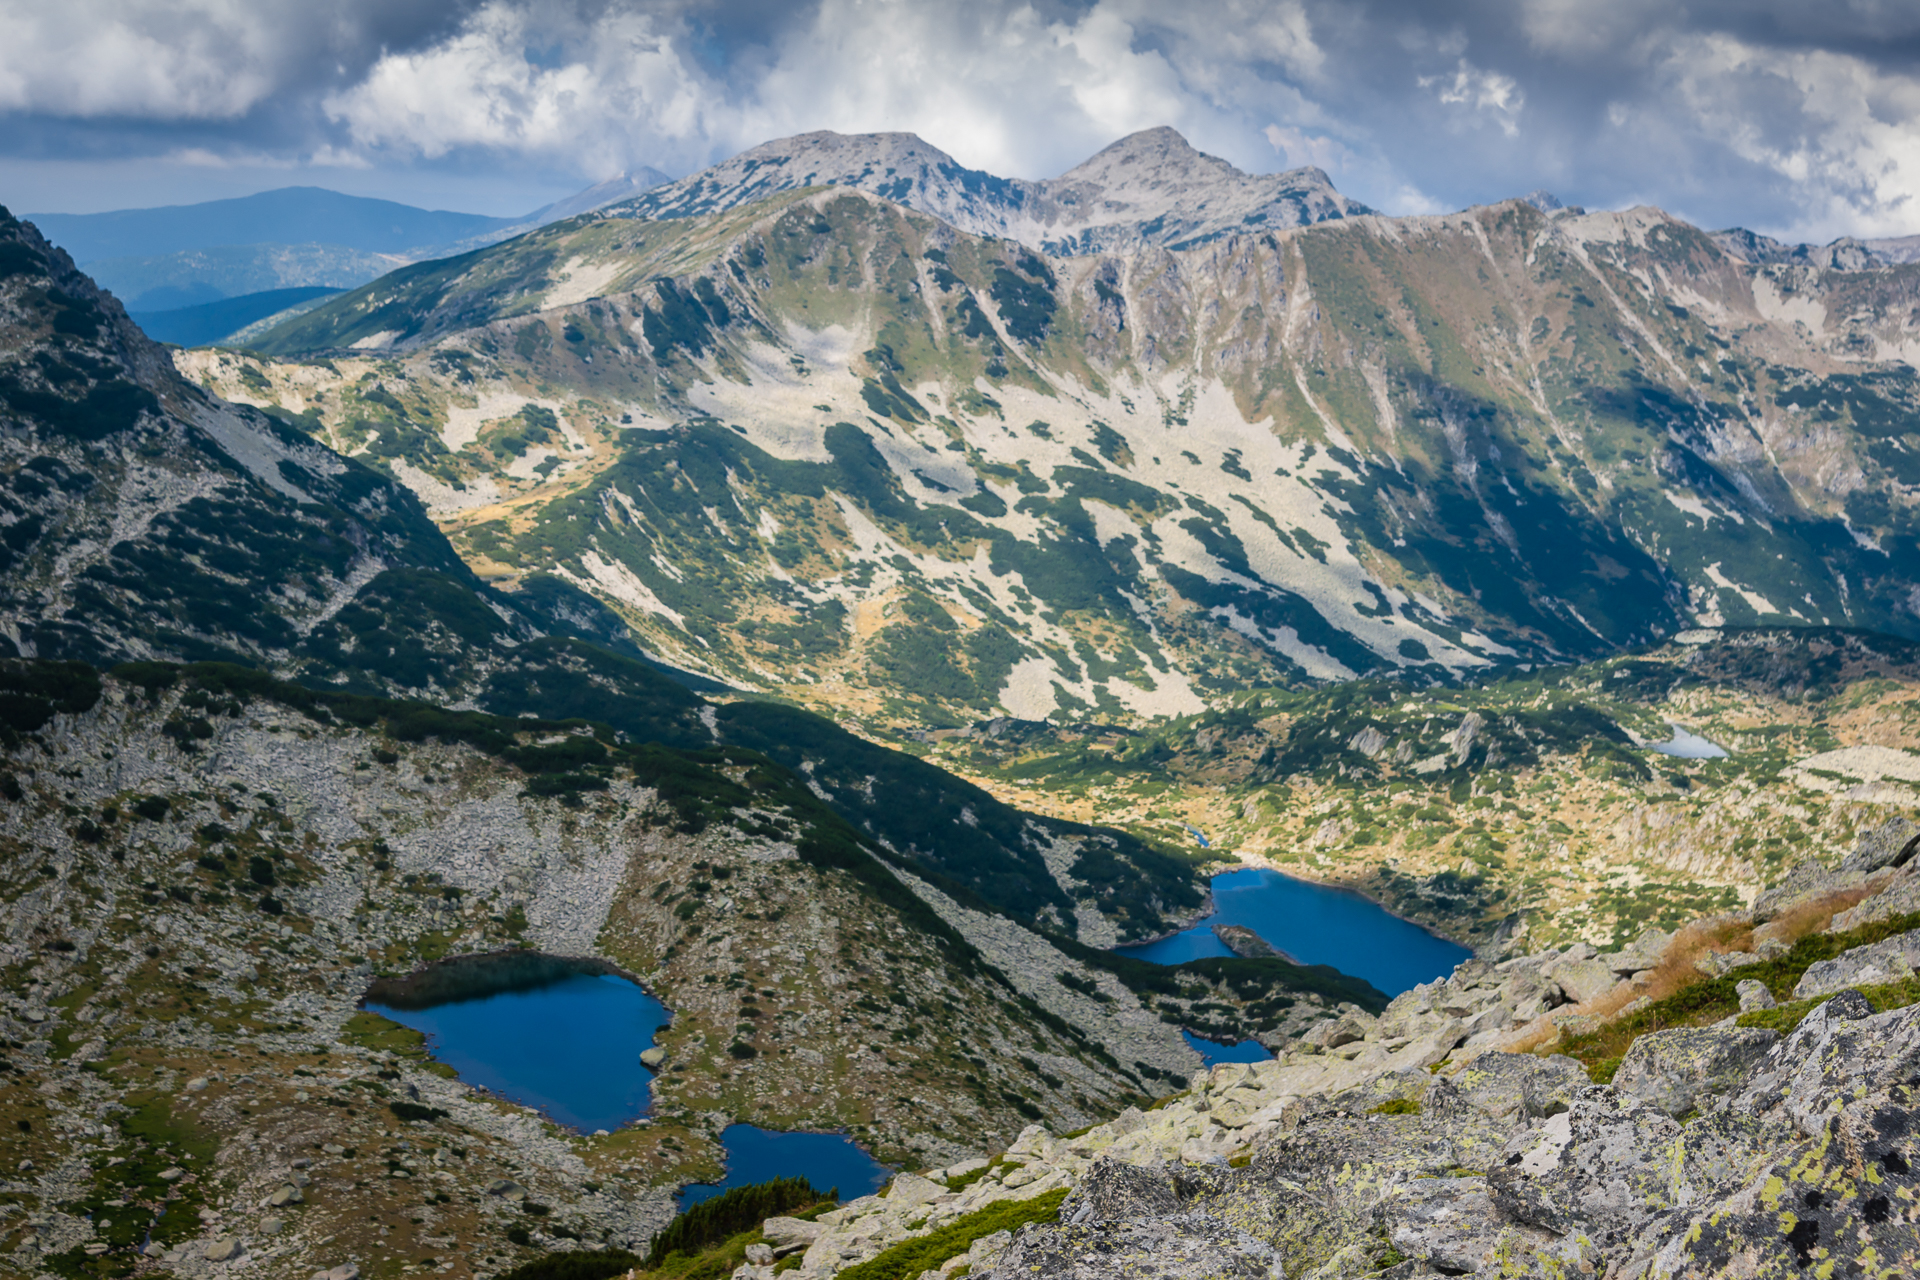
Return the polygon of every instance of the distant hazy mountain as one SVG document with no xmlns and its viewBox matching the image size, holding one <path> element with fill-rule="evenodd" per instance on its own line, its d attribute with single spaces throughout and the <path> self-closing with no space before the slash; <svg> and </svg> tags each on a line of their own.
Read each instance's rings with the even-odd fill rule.
<svg viewBox="0 0 1920 1280">
<path fill-rule="evenodd" d="M 445 211 L 429 211 L 390 201 L 355 197 L 315 187 L 290 187 L 239 198 L 185 205 L 84 214 L 29 214 L 24 216 L 82 265 L 109 258 L 146 257 L 221 246 L 323 244 L 377 253 L 398 254 L 422 247 L 455 241 L 523 220 Z"/>
<path fill-rule="evenodd" d="M 1017 240 L 1053 253 L 1080 254 L 1143 244 L 1188 247 L 1230 234 L 1291 227 L 1368 213 L 1370 209 L 1338 193 L 1322 170 L 1308 167 L 1271 175 L 1251 175 L 1195 149 L 1175 130 L 1161 126 L 1126 137 L 1059 178 L 1037 181 L 1004 178 L 966 167 L 912 133 L 842 134 L 822 131 L 764 144 L 699 173 L 608 208 L 608 212 L 639 218 L 675 218 L 722 212 L 794 188 L 832 184 L 857 188 L 936 217 L 970 234 Z"/>
<path fill-rule="evenodd" d="M 81 215 L 43 214 L 26 216 L 136 313 L 174 309 L 267 291 L 320 287 L 339 289 L 360 286 L 405 263 L 470 251 L 633 195 L 669 180 L 665 174 L 646 167 L 620 175 L 518 218 L 428 210 L 309 187 L 287 188 L 246 197 L 187 205 Z"/>
</svg>

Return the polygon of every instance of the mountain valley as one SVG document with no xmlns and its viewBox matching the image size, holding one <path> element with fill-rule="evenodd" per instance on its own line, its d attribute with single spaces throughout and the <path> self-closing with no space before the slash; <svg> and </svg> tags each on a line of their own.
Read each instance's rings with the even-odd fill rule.
<svg viewBox="0 0 1920 1280">
<path fill-rule="evenodd" d="M 686 1184 L 717 1178 L 729 1125 L 844 1132 L 900 1171 L 881 1197 L 770 1218 L 634 1273 L 665 1278 L 1075 1274 L 1077 1249 L 1188 1249 L 1203 1210 L 1233 1224 L 1193 1256 L 1332 1279 L 1625 1266 L 1624 1226 L 1595 1243 L 1524 1197 L 1553 1126 L 1633 1110 L 1621 1160 L 1691 1133 L 1677 1213 L 1734 1201 L 1738 1170 L 1818 1135 L 1771 1093 L 1730 1138 L 1712 1108 L 1854 1034 L 1910 1058 L 1920 717 L 1920 440 L 1911 295 L 1920 272 L 1895 241 L 1821 254 L 1689 226 L 1654 209 L 1595 214 L 1532 197 L 1435 217 L 1387 218 L 1342 197 L 1319 170 L 1248 176 L 1161 128 L 1123 140 L 1058 179 L 1023 183 L 968 169 L 911 135 L 802 135 L 673 183 L 614 185 L 551 226 L 394 270 L 231 346 L 165 350 L 33 226 L 0 214 L 0 1255 L 31 1276 L 569 1276 L 570 1260 L 638 1267 Z M 420 1035 L 360 1007 L 368 996 L 479 957 L 562 958 L 635 980 L 668 1008 L 645 1117 L 585 1135 L 455 1076 Z M 1356 890 L 1476 953 L 1404 994 L 1272 954 L 1155 965 L 1122 952 L 1207 916 L 1210 875 L 1253 866 Z M 1887 1072 L 1859 1066 L 1844 1124 L 1877 1143 L 1912 1102 Z M 1709 1036 L 1717 1065 L 1646 1063 L 1674 1034 Z M 1207 1069 L 1194 1034 L 1275 1060 Z M 1665 1219 L 1633 1222 L 1640 1248 L 1685 1252 Z"/>
</svg>

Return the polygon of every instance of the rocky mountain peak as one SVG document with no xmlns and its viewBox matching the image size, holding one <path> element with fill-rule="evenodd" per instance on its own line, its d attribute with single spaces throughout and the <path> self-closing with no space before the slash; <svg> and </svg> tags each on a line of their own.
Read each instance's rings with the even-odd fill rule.
<svg viewBox="0 0 1920 1280">
<path fill-rule="evenodd" d="M 1272 175 L 1251 175 L 1196 149 L 1178 131 L 1162 125 L 1121 139 L 1058 178 L 1035 181 L 1006 178 L 962 165 L 950 155 L 912 133 L 843 134 L 822 130 L 761 144 L 712 168 L 610 207 L 610 214 L 641 218 L 678 218 L 718 212 L 805 185 L 848 185 L 936 217 L 969 234 L 1016 240 L 1054 253 L 1081 254 L 1140 243 L 1179 247 L 1242 231 L 1275 229 L 1370 212 L 1337 192 L 1324 172 L 1310 167 Z"/>
</svg>

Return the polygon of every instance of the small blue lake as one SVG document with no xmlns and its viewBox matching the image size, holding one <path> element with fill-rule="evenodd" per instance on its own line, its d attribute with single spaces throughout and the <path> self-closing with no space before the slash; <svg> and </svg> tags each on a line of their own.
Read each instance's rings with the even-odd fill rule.
<svg viewBox="0 0 1920 1280">
<path fill-rule="evenodd" d="M 892 1171 L 881 1165 L 844 1134 L 771 1131 L 737 1123 L 723 1130 L 721 1140 L 726 1152 L 727 1176 L 718 1184 L 689 1184 L 679 1193 L 682 1210 L 734 1188 L 764 1182 L 777 1177 L 804 1176 L 815 1189 L 823 1193 L 837 1188 L 842 1202 L 874 1193 L 892 1177 Z"/>
<path fill-rule="evenodd" d="M 670 1021 L 670 1011 L 630 980 L 613 974 L 562 971 L 536 984 L 419 1007 L 382 1003 L 371 994 L 364 1008 L 425 1033 L 432 1056 L 456 1070 L 463 1081 L 542 1112 L 563 1125 L 586 1132 L 616 1129 L 642 1116 L 649 1107 L 652 1072 L 639 1064 L 638 1055 L 652 1045 L 656 1031 Z"/>
<path fill-rule="evenodd" d="M 1222 1043 L 1197 1036 L 1183 1028 L 1181 1033 L 1187 1044 L 1201 1056 L 1205 1066 L 1209 1068 L 1226 1063 L 1250 1063 L 1270 1060 L 1273 1055 L 1266 1047 L 1253 1040 L 1245 1040 L 1235 1044 Z"/>
<path fill-rule="evenodd" d="M 1304 965 L 1325 964 L 1362 979 L 1391 996 L 1448 973 L 1471 954 L 1470 950 L 1397 917 L 1358 893 L 1313 884 L 1261 868 L 1223 873 L 1210 881 L 1217 911 L 1193 927 L 1157 942 L 1117 949 L 1117 953 L 1166 965 L 1233 954 L 1210 929 L 1213 924 L 1242 925 Z"/>
</svg>

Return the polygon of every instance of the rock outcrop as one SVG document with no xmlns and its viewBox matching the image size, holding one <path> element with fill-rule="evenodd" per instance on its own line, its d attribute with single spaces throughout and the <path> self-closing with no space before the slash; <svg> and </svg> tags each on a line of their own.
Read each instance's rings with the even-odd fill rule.
<svg viewBox="0 0 1920 1280">
<path fill-rule="evenodd" d="M 958 1191 L 870 1197 L 824 1216 L 797 1275 L 824 1277 L 998 1200 L 1071 1187 L 1055 1221 L 1026 1226 L 1006 1239 L 981 1239 L 921 1278 L 936 1280 L 961 1268 L 999 1280 L 1139 1276 L 1170 1277 L 1561 1276 L 1576 1274 L 1634 1277 L 1910 1274 L 1920 1263 L 1920 1084 L 1920 1006 L 1877 1014 L 1851 991 L 1815 1009 L 1789 1037 L 1735 1027 L 1685 1029 L 1642 1037 L 1611 1085 L 1594 1084 L 1572 1059 L 1490 1052 L 1435 1075 L 1392 1060 L 1407 1049 L 1346 1061 L 1321 1052 L 1213 1069 L 1191 1093 L 1063 1140 L 1032 1126 L 985 1177 Z"/>
</svg>

